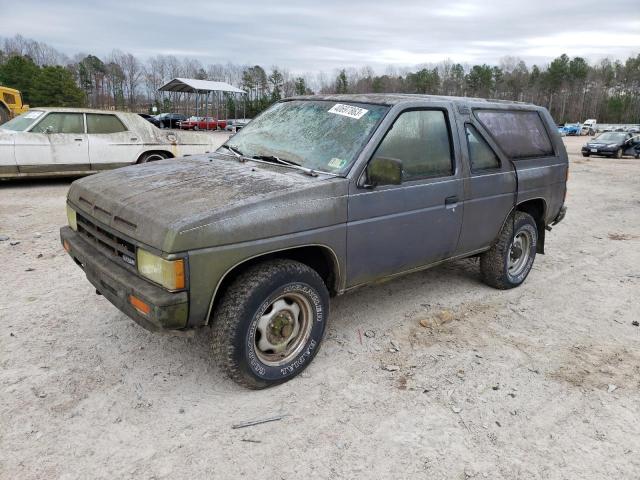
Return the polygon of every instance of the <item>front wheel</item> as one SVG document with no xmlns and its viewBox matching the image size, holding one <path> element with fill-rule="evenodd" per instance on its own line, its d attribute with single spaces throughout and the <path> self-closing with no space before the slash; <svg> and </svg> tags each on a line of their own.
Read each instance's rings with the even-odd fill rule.
<svg viewBox="0 0 640 480">
<path fill-rule="evenodd" d="M 316 355 L 324 333 L 329 313 L 329 294 L 321 277 L 312 269 L 302 263 L 290 260 L 270 260 L 252 267 L 245 271 L 231 284 L 214 313 L 212 329 L 214 341 L 214 350 L 225 372 L 237 383 L 253 389 L 261 389 L 288 381 L 303 371 Z"/>
<path fill-rule="evenodd" d="M 508 289 L 516 287 L 522 284 L 531 270 L 535 259 L 538 235 L 536 224 L 532 216 L 524 212 L 517 211 L 508 218 L 496 242 L 492 248 L 481 256 L 480 264 L 483 281 L 494 288 L 503 289 Z"/>
<path fill-rule="evenodd" d="M 587 152 L 582 152 L 582 156 L 584 157 L 588 157 L 591 155 Z"/>
<path fill-rule="evenodd" d="M 615 152 L 614 157 L 617 159 L 621 159 L 623 155 L 623 149 L 621 148 Z"/>
<path fill-rule="evenodd" d="M 4 124 L 5 123 L 10 119 L 10 115 L 8 109 L 7 111 L 5 107 L 0 106 L 0 124 Z"/>
</svg>

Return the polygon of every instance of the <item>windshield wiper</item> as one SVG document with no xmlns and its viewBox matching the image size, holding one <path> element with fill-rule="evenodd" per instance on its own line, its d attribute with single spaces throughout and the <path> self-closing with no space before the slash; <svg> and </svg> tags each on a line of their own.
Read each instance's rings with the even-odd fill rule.
<svg viewBox="0 0 640 480">
<path fill-rule="evenodd" d="M 244 154 L 236 147 L 231 145 L 226 144 L 222 144 L 220 148 L 225 148 L 227 149 L 235 155 L 239 160 L 239 161 L 244 162 L 245 160 Z"/>
<path fill-rule="evenodd" d="M 290 160 L 283 159 L 279 157 L 272 155 L 255 155 L 251 158 L 258 160 L 261 160 L 282 165 L 292 167 L 298 169 L 306 174 L 315 177 L 319 175 L 315 170 L 302 166 L 298 163 Z"/>
<path fill-rule="evenodd" d="M 255 155 L 251 158 L 267 161 L 284 165 L 293 166 L 302 166 L 298 163 L 290 160 L 286 160 L 276 156 L 272 155 Z"/>
</svg>

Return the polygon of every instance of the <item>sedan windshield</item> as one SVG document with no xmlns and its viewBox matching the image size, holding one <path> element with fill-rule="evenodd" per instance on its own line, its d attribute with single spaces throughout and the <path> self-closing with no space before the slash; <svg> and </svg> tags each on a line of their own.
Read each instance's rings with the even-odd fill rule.
<svg viewBox="0 0 640 480">
<path fill-rule="evenodd" d="M 593 139 L 593 141 L 602 142 L 620 142 L 624 141 L 626 134 L 622 132 L 606 132 Z"/>
<path fill-rule="evenodd" d="M 355 103 L 340 103 L 326 101 L 296 100 L 277 103 L 252 121 L 228 141 L 227 145 L 242 153 L 245 157 L 275 157 L 310 169 L 334 173 L 345 172 L 351 164 L 380 121 L 388 111 L 389 106 Z"/>
<path fill-rule="evenodd" d="M 28 129 L 35 121 L 41 117 L 44 113 L 43 111 L 35 110 L 31 110 L 25 113 L 24 113 L 1 125 L 0 124 L 0 129 L 15 131 L 24 131 Z"/>
</svg>

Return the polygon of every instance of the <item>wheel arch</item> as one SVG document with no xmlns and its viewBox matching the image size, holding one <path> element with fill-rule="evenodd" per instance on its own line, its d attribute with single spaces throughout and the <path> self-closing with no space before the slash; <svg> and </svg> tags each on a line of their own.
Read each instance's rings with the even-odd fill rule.
<svg viewBox="0 0 640 480">
<path fill-rule="evenodd" d="M 323 280 L 331 296 L 335 296 L 340 289 L 341 273 L 338 258 L 334 250 L 327 245 L 313 244 L 276 250 L 259 254 L 241 261 L 228 269 L 217 283 L 212 296 L 207 317 L 206 324 L 210 323 L 212 315 L 228 288 L 238 276 L 248 268 L 267 260 L 276 259 L 288 259 L 298 261 L 315 270 Z"/>
<path fill-rule="evenodd" d="M 156 153 L 165 155 L 165 158 L 175 158 L 174 154 L 171 151 L 162 149 L 153 149 L 151 150 L 146 150 L 141 153 L 138 157 L 136 161 L 137 164 L 140 163 L 144 156 Z"/>
<path fill-rule="evenodd" d="M 547 206 L 546 201 L 542 198 L 536 198 L 532 199 L 529 199 L 520 203 L 516 206 L 515 210 L 525 212 L 532 216 L 536 223 L 538 234 L 538 239 L 536 253 L 544 254 L 544 248 L 546 228 L 546 222 Z"/>
</svg>

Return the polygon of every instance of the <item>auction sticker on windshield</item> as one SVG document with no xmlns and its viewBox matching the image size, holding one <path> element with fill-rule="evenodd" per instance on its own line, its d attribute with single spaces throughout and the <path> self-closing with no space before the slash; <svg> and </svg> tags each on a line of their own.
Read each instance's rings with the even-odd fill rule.
<svg viewBox="0 0 640 480">
<path fill-rule="evenodd" d="M 369 110 L 358 107 L 350 105 L 342 104 L 336 104 L 327 112 L 356 119 L 362 118 Z"/>
</svg>

